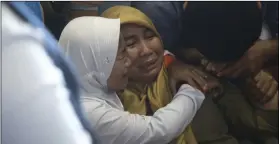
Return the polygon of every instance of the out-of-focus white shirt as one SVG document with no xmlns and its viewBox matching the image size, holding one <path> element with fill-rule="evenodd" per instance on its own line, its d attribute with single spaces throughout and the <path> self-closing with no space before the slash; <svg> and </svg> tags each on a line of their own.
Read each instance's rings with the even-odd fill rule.
<svg viewBox="0 0 279 144">
<path fill-rule="evenodd" d="M 42 44 L 43 34 L 39 29 L 35 29 L 15 15 L 5 4 L 2 4 L 2 56 L 2 113 L 2 140 L 3 144 L 91 144 L 91 139 L 82 126 L 71 104 L 69 97 L 69 93 L 65 85 L 63 74 L 54 64 L 45 51 Z"/>
</svg>

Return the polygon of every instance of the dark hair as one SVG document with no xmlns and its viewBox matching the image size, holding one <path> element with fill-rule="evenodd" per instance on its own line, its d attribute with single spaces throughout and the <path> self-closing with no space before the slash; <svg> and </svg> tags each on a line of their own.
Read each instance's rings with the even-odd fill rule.
<svg viewBox="0 0 279 144">
<path fill-rule="evenodd" d="M 69 13 L 69 8 L 71 3 L 66 1 L 62 2 L 54 1 L 56 2 L 41 2 L 41 4 L 44 10 L 45 24 L 46 26 L 49 30 L 55 37 L 57 39 L 59 39 L 60 36 L 64 27 L 65 27 L 69 19 L 68 17 Z"/>
<path fill-rule="evenodd" d="M 261 11 L 256 2 L 188 2 L 187 6 L 184 12 L 183 19 L 183 35 L 185 47 L 193 48 L 197 48 L 202 54 L 210 60 L 215 61 L 232 61 L 236 60 L 242 56 L 247 50 L 250 47 L 254 44 L 260 35 L 262 26 L 262 22 Z"/>
</svg>

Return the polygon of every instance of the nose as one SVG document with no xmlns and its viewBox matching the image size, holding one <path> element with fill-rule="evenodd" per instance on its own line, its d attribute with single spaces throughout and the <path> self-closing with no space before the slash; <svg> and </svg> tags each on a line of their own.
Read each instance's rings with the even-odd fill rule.
<svg viewBox="0 0 279 144">
<path fill-rule="evenodd" d="M 146 40 L 141 40 L 141 49 L 140 56 L 148 56 L 152 55 L 152 53 L 153 51 L 148 47 L 146 42 L 144 41 Z"/>
</svg>

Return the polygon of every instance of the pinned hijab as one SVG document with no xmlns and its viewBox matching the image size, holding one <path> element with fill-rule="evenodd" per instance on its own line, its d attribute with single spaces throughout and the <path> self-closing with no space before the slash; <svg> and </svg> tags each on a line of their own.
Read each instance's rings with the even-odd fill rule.
<svg viewBox="0 0 279 144">
<path fill-rule="evenodd" d="M 137 9 L 133 8 L 134 7 L 124 6 L 116 6 L 112 7 L 103 12 L 101 16 L 103 17 L 110 18 L 120 18 L 120 23 L 123 24 L 136 24 L 142 26 L 143 26 L 152 30 L 156 35 L 160 37 L 160 36 L 152 22 L 146 15 Z"/>
<path fill-rule="evenodd" d="M 101 93 L 107 89 L 107 80 L 110 75 L 116 58 L 118 47 L 120 31 L 120 19 L 110 19 L 99 17 L 84 16 L 74 19 L 68 23 L 62 32 L 59 42 L 65 53 L 70 59 L 76 67 L 81 84 L 82 88 L 86 94 Z"/>
</svg>

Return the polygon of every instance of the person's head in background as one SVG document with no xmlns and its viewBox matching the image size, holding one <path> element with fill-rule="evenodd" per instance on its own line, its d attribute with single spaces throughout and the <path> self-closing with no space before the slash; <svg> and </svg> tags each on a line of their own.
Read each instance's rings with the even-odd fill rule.
<svg viewBox="0 0 279 144">
<path fill-rule="evenodd" d="M 66 55 L 74 64 L 78 72 L 79 78 L 82 84 L 82 88 L 89 93 L 93 93 L 97 90 L 106 90 L 117 91 L 125 88 L 128 82 L 127 70 L 131 63 L 129 59 L 126 56 L 125 42 L 120 34 L 120 19 L 109 19 L 98 17 L 88 16 L 86 17 L 81 17 L 74 19 L 68 23 L 62 32 L 59 42 L 63 49 Z"/>
<path fill-rule="evenodd" d="M 55 37 L 56 39 L 60 39 L 59 38 L 63 29 L 66 25 L 68 22 L 69 8 L 70 2 L 68 1 L 58 2 L 60 1 L 49 1 L 47 2 L 45 1 L 40 3 L 44 11 L 44 21 L 46 26 Z"/>
<path fill-rule="evenodd" d="M 153 82 L 156 78 L 160 71 L 163 65 L 163 55 L 164 51 L 162 42 L 158 33 L 156 29 L 150 19 L 144 14 L 138 10 L 134 8 L 127 6 L 115 6 L 106 10 L 102 15 L 103 17 L 110 18 L 120 18 L 121 24 L 121 31 L 126 42 L 126 48 L 130 58 L 133 62 L 133 64 L 129 70 L 129 79 L 134 81 L 148 83 Z"/>
<path fill-rule="evenodd" d="M 262 23 L 261 12 L 260 7 L 257 2 L 187 2 L 183 16 L 183 22 L 184 47 L 189 48 L 197 48 L 199 52 L 205 56 L 208 60 L 218 62 L 233 62 L 239 59 L 258 39 L 260 35 L 262 27 Z"/>
</svg>

